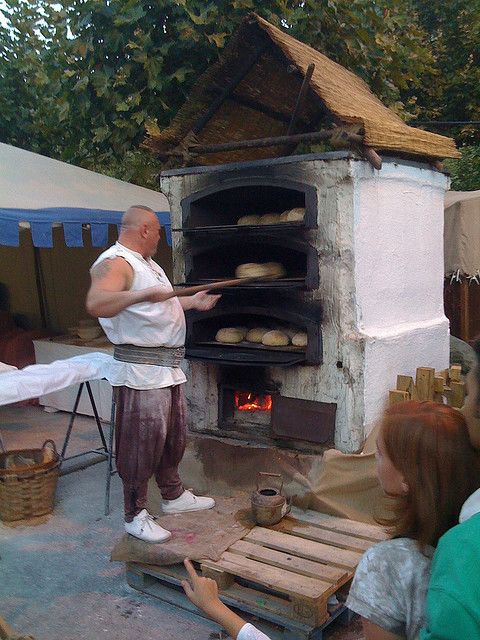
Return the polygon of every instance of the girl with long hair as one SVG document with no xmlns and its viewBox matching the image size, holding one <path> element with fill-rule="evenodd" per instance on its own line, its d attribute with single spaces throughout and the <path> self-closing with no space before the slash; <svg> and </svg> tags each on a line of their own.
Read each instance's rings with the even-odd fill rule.
<svg viewBox="0 0 480 640">
<path fill-rule="evenodd" d="M 366 640 L 416 639 L 425 623 L 425 604 L 433 552 L 440 537 L 457 523 L 462 506 L 467 499 L 480 485 L 479 456 L 471 443 L 465 419 L 459 411 L 438 403 L 409 401 L 392 405 L 384 414 L 377 440 L 377 473 L 383 489 L 391 505 L 391 518 L 381 522 L 390 532 L 391 538 L 372 547 L 364 555 L 359 563 L 347 602 L 349 608 L 362 616 Z"/>
</svg>

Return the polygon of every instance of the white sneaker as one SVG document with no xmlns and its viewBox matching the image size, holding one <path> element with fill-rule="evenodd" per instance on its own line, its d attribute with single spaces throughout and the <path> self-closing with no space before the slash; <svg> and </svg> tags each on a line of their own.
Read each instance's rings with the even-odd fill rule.
<svg viewBox="0 0 480 640">
<path fill-rule="evenodd" d="M 215 501 L 213 498 L 207 497 L 196 496 L 186 489 L 177 499 L 171 500 L 162 500 L 162 511 L 167 514 L 179 513 L 212 509 L 215 505 Z"/>
<path fill-rule="evenodd" d="M 143 509 L 140 513 L 135 516 L 131 522 L 125 522 L 125 531 L 131 535 L 149 543 L 158 543 L 163 542 L 171 538 L 171 533 L 156 523 L 154 517 L 150 515 L 146 509 Z"/>
</svg>

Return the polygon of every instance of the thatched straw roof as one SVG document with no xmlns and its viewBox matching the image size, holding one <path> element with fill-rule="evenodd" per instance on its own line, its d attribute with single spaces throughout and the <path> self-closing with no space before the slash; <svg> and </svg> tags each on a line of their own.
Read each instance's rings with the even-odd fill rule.
<svg viewBox="0 0 480 640">
<path fill-rule="evenodd" d="M 187 101 L 166 130 L 150 131 L 144 145 L 161 157 L 188 148 L 191 143 L 212 144 L 285 135 L 308 66 L 313 62 L 315 66 L 309 85 L 308 94 L 296 129 L 296 133 L 316 131 L 328 125 L 355 125 L 363 137 L 364 145 L 376 150 L 431 159 L 460 156 L 453 139 L 408 126 L 376 97 L 362 79 L 317 51 L 293 38 L 257 15 L 252 13 L 246 17 L 226 48 L 220 61 L 213 65 L 200 77 Z M 220 152 L 195 157 L 195 164 L 210 164 L 280 156 L 293 149 L 277 146 L 273 147 Z M 183 154 L 183 161 L 189 163 L 188 152 Z"/>
</svg>

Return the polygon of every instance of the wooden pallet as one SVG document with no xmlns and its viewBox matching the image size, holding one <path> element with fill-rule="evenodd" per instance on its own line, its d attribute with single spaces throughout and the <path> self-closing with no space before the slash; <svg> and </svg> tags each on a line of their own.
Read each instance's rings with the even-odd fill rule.
<svg viewBox="0 0 480 640">
<path fill-rule="evenodd" d="M 262 620 L 279 625 L 281 631 L 267 633 L 272 637 L 293 637 L 306 640 L 321 639 L 323 630 L 335 618 L 345 611 L 344 603 L 349 586 L 359 560 L 365 550 L 386 537 L 378 527 L 313 512 L 304 512 L 294 509 L 292 514 L 272 528 L 255 527 L 242 539 L 230 546 L 216 562 L 207 560 L 200 563 L 202 574 L 216 580 L 222 601 L 243 613 L 251 614 Z M 198 613 L 178 587 L 185 574 L 183 566 L 161 567 L 128 563 L 127 568 L 127 580 L 130 586 Z"/>
</svg>

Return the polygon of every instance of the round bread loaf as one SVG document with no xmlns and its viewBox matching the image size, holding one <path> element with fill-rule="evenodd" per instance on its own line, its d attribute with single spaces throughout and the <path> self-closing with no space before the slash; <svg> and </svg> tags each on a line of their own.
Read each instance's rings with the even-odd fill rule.
<svg viewBox="0 0 480 640">
<path fill-rule="evenodd" d="M 216 341 L 222 343 L 236 344 L 242 341 L 244 337 L 244 335 L 242 331 L 236 328 L 223 328 L 217 331 L 215 338 Z"/>
<path fill-rule="evenodd" d="M 247 215 L 239 218 L 237 222 L 237 225 L 256 225 L 260 224 L 260 216 L 256 215 Z"/>
<path fill-rule="evenodd" d="M 277 330 L 273 330 L 267 332 L 262 339 L 262 344 L 269 346 L 287 346 L 290 342 L 289 336 L 281 331 Z"/>
<path fill-rule="evenodd" d="M 242 333 L 242 340 L 245 339 L 246 336 L 248 332 L 248 328 L 246 327 L 240 326 L 236 326 L 235 329 L 236 329 Z"/>
<path fill-rule="evenodd" d="M 307 333 L 303 332 L 298 332 L 293 336 L 291 340 L 293 345 L 295 346 L 302 347 L 306 347 L 307 345 Z"/>
<path fill-rule="evenodd" d="M 274 278 L 280 278 L 286 276 L 286 271 L 283 265 L 277 262 L 268 262 L 263 265 L 267 271 L 266 276 Z"/>
<path fill-rule="evenodd" d="M 276 213 L 277 214 L 265 214 L 260 217 L 260 219 L 259 224 L 264 225 L 277 224 L 281 221 L 280 218 L 280 214 Z"/>
<path fill-rule="evenodd" d="M 244 263 L 246 264 L 241 264 L 235 269 L 235 274 L 237 278 L 252 278 L 250 277 L 259 278 L 268 276 L 268 268 L 266 268 L 264 264 L 256 263 Z"/>
<path fill-rule="evenodd" d="M 305 208 L 299 207 L 283 212 L 280 216 L 280 222 L 286 222 L 303 221 L 305 213 Z"/>
<path fill-rule="evenodd" d="M 250 329 L 246 335 L 246 341 L 253 343 L 261 343 L 263 338 L 265 334 L 269 332 L 270 330 L 266 328 L 257 327 L 257 328 Z"/>
</svg>

